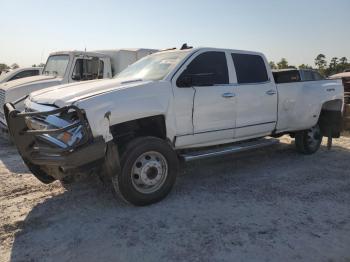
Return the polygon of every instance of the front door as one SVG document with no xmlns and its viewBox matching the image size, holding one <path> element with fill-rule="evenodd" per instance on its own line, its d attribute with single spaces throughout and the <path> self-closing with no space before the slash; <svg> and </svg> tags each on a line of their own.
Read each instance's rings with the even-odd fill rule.
<svg viewBox="0 0 350 262">
<path fill-rule="evenodd" d="M 179 79 L 189 77 L 193 80 L 191 86 L 194 90 L 192 118 L 193 126 L 193 135 L 191 139 L 191 144 L 209 143 L 215 141 L 221 141 L 233 139 L 235 124 L 235 108 L 236 98 L 234 92 L 234 86 L 230 84 L 226 53 L 217 51 L 207 51 L 199 54 L 189 63 L 187 67 L 180 76 Z"/>
</svg>

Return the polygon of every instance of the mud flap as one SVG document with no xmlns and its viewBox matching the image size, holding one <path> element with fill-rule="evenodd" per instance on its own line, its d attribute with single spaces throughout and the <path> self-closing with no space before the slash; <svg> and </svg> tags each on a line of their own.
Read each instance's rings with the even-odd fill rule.
<svg viewBox="0 0 350 262">
<path fill-rule="evenodd" d="M 327 145 L 328 150 L 330 150 L 332 146 L 332 142 L 333 138 L 339 138 L 342 128 L 342 124 L 343 120 L 341 111 L 340 111 L 323 110 L 321 113 L 319 123 L 322 135 L 328 138 Z"/>
</svg>

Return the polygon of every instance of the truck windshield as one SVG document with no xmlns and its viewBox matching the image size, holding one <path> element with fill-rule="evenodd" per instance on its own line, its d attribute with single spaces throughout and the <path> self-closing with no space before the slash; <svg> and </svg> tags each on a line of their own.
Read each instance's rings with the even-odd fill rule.
<svg viewBox="0 0 350 262">
<path fill-rule="evenodd" d="M 142 59 L 131 65 L 120 73 L 114 77 L 133 80 L 131 79 L 156 80 L 161 80 L 187 55 L 189 51 L 180 51 L 176 52 L 171 52 L 157 53 L 146 57 Z"/>
<path fill-rule="evenodd" d="M 47 62 L 43 71 L 43 74 L 46 75 L 52 75 L 60 77 L 63 77 L 67 68 L 69 61 L 69 55 L 53 55 L 48 58 Z"/>
</svg>

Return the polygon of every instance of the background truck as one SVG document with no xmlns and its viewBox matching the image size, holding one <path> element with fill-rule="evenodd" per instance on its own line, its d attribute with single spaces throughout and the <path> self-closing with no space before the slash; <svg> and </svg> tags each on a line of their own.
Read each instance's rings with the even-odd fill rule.
<svg viewBox="0 0 350 262">
<path fill-rule="evenodd" d="M 90 52 L 78 51 L 64 51 L 51 53 L 47 60 L 46 64 L 43 70 L 43 75 L 37 76 L 29 77 L 5 83 L 0 85 L 0 128 L 3 132 L 7 132 L 7 127 L 3 112 L 3 107 L 6 102 L 11 102 L 29 94 L 34 91 L 44 89 L 52 86 L 89 80 L 111 78 L 128 66 L 141 58 L 157 51 L 154 49 L 119 49 L 115 50 L 102 50 Z M 17 105 L 23 108 L 21 104 Z"/>
<path fill-rule="evenodd" d="M 189 161 L 257 148 L 277 143 L 278 139 L 268 138 L 287 134 L 294 138 L 297 151 L 304 154 L 313 154 L 319 149 L 323 136 L 336 138 L 340 136 L 341 117 L 343 104 L 343 86 L 340 80 L 315 80 L 276 84 L 267 60 L 262 53 L 225 49 L 203 48 L 183 48 L 179 50 L 169 50 L 150 55 L 131 65 L 112 80 L 66 85 L 32 93 L 25 102 L 26 112 L 17 111 L 15 103 L 6 103 L 5 111 L 10 133 L 24 161 L 36 177 L 45 183 L 49 183 L 57 179 L 63 181 L 82 170 L 102 169 L 104 181 L 109 181 L 117 193 L 127 202 L 137 205 L 147 205 L 163 199 L 170 191 L 176 180 L 179 159 Z"/>
<path fill-rule="evenodd" d="M 343 129 L 346 131 L 350 131 L 350 70 L 347 70 L 342 73 L 340 73 L 333 75 L 328 78 L 333 79 L 338 79 L 342 80 L 344 88 L 344 105 L 343 124 Z"/>
<path fill-rule="evenodd" d="M 325 79 L 320 73 L 315 70 L 309 69 L 282 69 L 280 70 L 273 70 L 273 74 L 274 78 L 276 84 L 286 83 L 295 82 L 316 81 L 323 80 Z"/>
<path fill-rule="evenodd" d="M 27 67 L 25 68 L 18 68 L 7 72 L 3 72 L 0 76 L 0 84 L 7 82 L 12 81 L 23 78 L 28 77 L 40 75 L 42 74 L 42 67 Z"/>
</svg>

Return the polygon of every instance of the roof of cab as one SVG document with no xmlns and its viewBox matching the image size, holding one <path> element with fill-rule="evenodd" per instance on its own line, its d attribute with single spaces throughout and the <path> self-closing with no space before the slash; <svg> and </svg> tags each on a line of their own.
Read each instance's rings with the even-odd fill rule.
<svg viewBox="0 0 350 262">
<path fill-rule="evenodd" d="M 72 51 L 59 51 L 50 53 L 49 57 L 50 56 L 59 55 L 72 55 L 76 56 L 83 55 L 96 55 L 102 57 L 107 57 L 104 54 L 91 51 L 82 51 L 74 50 Z"/>
<path fill-rule="evenodd" d="M 196 48 L 180 49 L 172 48 L 158 51 L 161 53 L 162 52 L 177 52 L 181 51 L 186 52 L 195 52 L 203 50 L 212 51 L 221 51 L 226 52 L 239 53 L 256 55 L 263 56 L 264 58 L 264 54 L 260 52 L 254 51 L 243 50 L 235 49 L 220 48 L 206 47 L 194 47 Z"/>
</svg>

